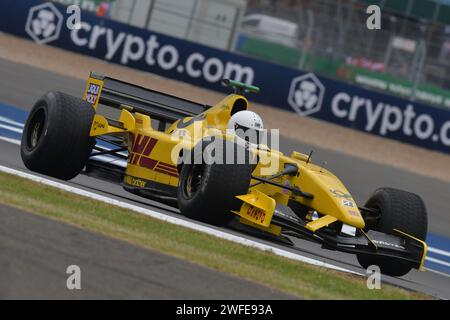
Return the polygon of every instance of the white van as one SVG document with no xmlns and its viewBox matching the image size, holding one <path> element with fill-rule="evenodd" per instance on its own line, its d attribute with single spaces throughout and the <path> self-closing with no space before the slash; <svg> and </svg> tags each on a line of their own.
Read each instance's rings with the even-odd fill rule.
<svg viewBox="0 0 450 320">
<path fill-rule="evenodd" d="M 298 24 L 290 21 L 261 14 L 251 14 L 244 17 L 241 21 L 241 31 L 250 34 L 258 36 L 272 42 L 275 42 L 290 46 L 296 46 L 298 35 Z"/>
</svg>

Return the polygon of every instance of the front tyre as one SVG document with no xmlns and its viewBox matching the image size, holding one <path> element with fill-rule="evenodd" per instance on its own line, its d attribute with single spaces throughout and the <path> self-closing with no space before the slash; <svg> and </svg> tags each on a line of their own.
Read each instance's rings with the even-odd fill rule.
<svg viewBox="0 0 450 320">
<path fill-rule="evenodd" d="M 253 166 L 249 163 L 210 163 L 201 160 L 199 163 L 187 164 L 183 164 L 180 173 L 178 191 L 178 205 L 181 213 L 187 217 L 219 226 L 223 226 L 229 223 L 235 217 L 229 210 L 239 210 L 241 202 L 235 197 L 239 195 L 247 194 L 251 178 L 251 175 Z M 239 149 L 240 147 L 236 145 L 234 147 Z"/>
<path fill-rule="evenodd" d="M 92 105 L 80 99 L 58 92 L 49 92 L 36 102 L 25 124 L 21 142 L 21 156 L 25 165 L 29 170 L 65 180 L 69 180 L 78 175 L 85 165 L 95 143 L 95 138 L 89 136 L 90 129 L 95 112 Z"/>
<path fill-rule="evenodd" d="M 394 228 L 402 231 L 422 240 L 426 240 L 428 222 L 426 208 L 424 202 L 418 195 L 408 192 L 391 188 L 380 188 L 375 191 L 366 203 L 365 207 L 375 209 L 379 211 L 381 216 L 376 225 L 370 227 L 370 229 L 389 234 L 394 234 Z M 408 273 L 412 268 L 410 264 L 404 261 L 398 259 L 365 254 L 358 254 L 357 259 L 361 266 L 367 269 L 370 265 L 377 265 L 382 273 L 392 276 L 402 276 Z"/>
</svg>

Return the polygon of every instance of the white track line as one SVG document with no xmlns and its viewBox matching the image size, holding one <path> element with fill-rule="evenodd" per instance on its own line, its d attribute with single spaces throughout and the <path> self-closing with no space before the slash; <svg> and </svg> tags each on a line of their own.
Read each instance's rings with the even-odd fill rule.
<svg viewBox="0 0 450 320">
<path fill-rule="evenodd" d="M 206 226 L 200 225 L 189 221 L 174 217 L 152 210 L 144 208 L 128 203 L 121 201 L 96 194 L 91 192 L 54 181 L 35 175 L 27 173 L 0 165 L 0 171 L 27 179 L 53 187 L 82 196 L 130 210 L 170 223 L 208 234 L 213 236 L 243 245 L 264 251 L 271 252 L 279 256 L 317 266 L 353 274 L 363 275 L 357 272 L 314 259 L 302 256 L 285 250 L 244 238 Z"/>
<path fill-rule="evenodd" d="M 436 254 L 448 257 L 450 257 L 450 252 L 443 250 L 431 247 L 428 247 L 428 251 Z"/>
<path fill-rule="evenodd" d="M 127 164 L 127 162 L 126 161 L 111 157 L 99 155 L 98 156 L 94 156 L 91 158 L 94 158 L 103 162 L 108 163 L 113 163 L 119 166 L 126 168 Z M 0 135 L 0 140 L 13 144 L 18 145 L 20 146 L 21 142 L 20 140 L 16 139 L 9 138 L 1 136 Z"/>
<path fill-rule="evenodd" d="M 425 267 L 424 266 L 424 270 L 437 274 L 441 276 L 446 276 L 444 277 L 450 278 L 450 275 L 446 273 L 442 272 L 432 269 Z"/>
<path fill-rule="evenodd" d="M 24 129 L 20 129 L 16 127 L 8 126 L 10 125 L 5 125 L 0 123 L 0 128 L 1 128 L 14 132 L 22 134 L 23 130 Z"/>
<path fill-rule="evenodd" d="M 442 265 L 446 267 L 450 268 L 450 263 L 431 257 L 428 257 L 427 255 L 426 260 L 427 260 L 434 263 Z"/>
<path fill-rule="evenodd" d="M 23 123 L 12 120 L 12 119 L 1 116 L 0 117 L 0 121 L 3 122 L 7 123 L 8 124 L 13 125 L 24 128 L 24 124 Z"/>
<path fill-rule="evenodd" d="M 9 138 L 1 136 L 0 135 L 0 140 L 13 144 L 18 145 L 20 146 L 21 142 L 20 140 Z"/>
</svg>

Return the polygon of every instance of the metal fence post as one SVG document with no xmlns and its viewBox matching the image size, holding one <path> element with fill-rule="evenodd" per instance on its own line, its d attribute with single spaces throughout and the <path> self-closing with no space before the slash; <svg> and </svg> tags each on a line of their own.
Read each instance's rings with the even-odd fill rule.
<svg viewBox="0 0 450 320">
<path fill-rule="evenodd" d="M 314 28 L 314 23 L 315 25 L 314 19 L 314 15 L 313 11 L 309 9 L 307 12 L 308 20 L 308 27 L 307 31 L 306 40 L 305 38 L 306 45 L 303 45 L 303 51 L 299 64 L 298 69 L 303 70 L 305 66 L 307 54 L 309 53 L 310 49 L 310 45 Z"/>
</svg>

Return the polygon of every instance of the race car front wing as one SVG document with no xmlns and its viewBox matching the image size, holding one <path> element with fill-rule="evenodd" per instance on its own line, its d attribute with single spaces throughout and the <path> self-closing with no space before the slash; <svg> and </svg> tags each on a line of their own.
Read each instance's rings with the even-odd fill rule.
<svg viewBox="0 0 450 320">
<path fill-rule="evenodd" d="M 277 204 L 275 208 L 271 223 L 276 226 L 280 227 L 291 235 L 301 238 L 307 238 L 316 242 L 321 243 L 324 248 L 334 250 L 356 254 L 365 254 L 390 257 L 409 262 L 416 269 L 422 269 L 427 250 L 427 246 L 425 242 L 399 230 L 394 230 L 395 234 L 388 234 L 372 230 L 365 231 L 360 228 L 355 236 L 344 236 L 337 234 L 332 234 L 325 229 L 321 229 L 314 232 L 310 230 L 306 227 L 306 222 L 297 216 L 290 207 Z"/>
</svg>

